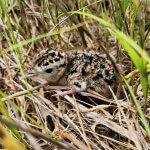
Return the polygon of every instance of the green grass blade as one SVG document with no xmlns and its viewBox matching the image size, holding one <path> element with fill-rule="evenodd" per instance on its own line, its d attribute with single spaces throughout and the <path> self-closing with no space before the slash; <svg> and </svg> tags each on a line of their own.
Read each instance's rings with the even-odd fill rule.
<svg viewBox="0 0 150 150">
<path fill-rule="evenodd" d="M 12 119 L 9 114 L 6 106 L 3 100 L 1 99 L 6 96 L 5 95 L 1 90 L 0 92 L 0 107 L 1 109 L 0 110 L 1 114 L 7 118 L 8 120 L 12 121 Z M 25 143 L 23 144 L 27 146 L 27 142 L 26 144 L 25 140 L 23 140 L 20 134 L 16 129 L 10 128 L 10 129 L 15 136 L 23 143 Z"/>
<path fill-rule="evenodd" d="M 131 87 L 125 79 L 123 78 L 124 81 L 130 93 L 132 99 L 135 105 L 139 115 L 143 124 L 149 138 L 150 140 L 150 127 L 147 120 L 146 119 L 144 114 L 141 108 L 139 103 L 138 102 L 138 101 L 135 96 Z"/>
<path fill-rule="evenodd" d="M 128 5 L 128 0 L 122 0 L 122 9 L 125 17 L 125 15 Z"/>
<path fill-rule="evenodd" d="M 91 18 L 95 20 L 96 21 L 97 21 L 107 27 L 112 30 L 116 37 L 118 37 L 124 40 L 124 42 L 125 42 L 133 48 L 134 48 L 134 49 L 143 59 L 149 63 L 150 63 L 150 59 L 148 55 L 140 46 L 136 44 L 137 43 L 133 41 L 130 37 L 126 35 L 122 32 L 117 29 L 114 25 L 114 24 L 111 23 L 105 20 L 91 14 L 83 12 L 73 11 L 75 12 L 69 12 L 72 14 L 81 14 Z"/>
<path fill-rule="evenodd" d="M 134 31 L 134 25 L 137 13 L 139 5 L 139 0 L 132 0 L 131 4 L 130 7 L 131 5 L 130 12 L 130 29 L 131 37 L 133 37 Z"/>
<path fill-rule="evenodd" d="M 1 56 L 8 53 L 8 52 L 17 48 L 19 48 L 23 46 L 33 42 L 49 36 L 53 36 L 59 34 L 63 32 L 63 33 L 68 32 L 72 30 L 74 30 L 80 27 L 85 25 L 85 23 L 79 23 L 79 24 L 72 26 L 72 27 L 61 30 L 53 31 L 52 29 L 50 32 L 38 35 L 38 36 L 31 38 L 16 44 L 10 45 L 12 46 L 6 49 L 2 49 L 0 52 L 0 56 Z"/>
<path fill-rule="evenodd" d="M 15 37 L 13 29 L 11 23 L 9 15 L 7 11 L 8 11 L 8 1 L 1 0 L 0 2 L 0 6 L 2 10 L 2 12 L 4 16 L 4 17 L 6 20 L 6 24 L 8 28 L 9 33 L 12 41 L 12 44 L 17 44 L 17 41 Z M 18 66 L 19 64 L 19 68 L 25 79 L 25 84 L 28 89 L 27 85 L 27 82 L 25 74 L 24 67 L 22 61 L 21 53 L 19 49 L 20 48 L 16 48 L 14 49 L 17 60 Z"/>
</svg>

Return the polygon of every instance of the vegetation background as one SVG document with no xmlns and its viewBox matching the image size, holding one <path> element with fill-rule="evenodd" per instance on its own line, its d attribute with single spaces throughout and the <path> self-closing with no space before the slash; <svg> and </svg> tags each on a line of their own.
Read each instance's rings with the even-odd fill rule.
<svg viewBox="0 0 150 150">
<path fill-rule="evenodd" d="M 149 86 L 148 82 L 149 78 L 150 64 L 149 52 L 150 48 L 150 0 L 68 0 L 9 0 L 0 0 L 0 96 L 0 120 L 2 124 L 0 127 L 0 138 L 1 148 L 12 149 L 10 150 L 28 149 L 45 150 L 57 148 L 64 149 L 105 149 L 109 150 L 116 149 L 120 150 L 125 149 L 131 149 L 146 150 L 150 149 L 150 128 L 149 124 L 150 118 L 150 107 Z M 31 69 L 33 57 L 42 50 L 51 47 L 60 48 L 66 50 L 81 49 L 85 48 L 99 50 L 114 57 L 114 66 L 119 63 L 123 71 L 118 75 L 120 78 L 120 84 L 116 93 L 110 89 L 112 96 L 112 100 L 104 97 L 93 91 L 86 92 L 82 92 L 81 95 L 60 97 L 50 97 L 54 91 L 45 91 L 36 83 L 31 80 L 26 78 L 27 71 Z"/>
</svg>

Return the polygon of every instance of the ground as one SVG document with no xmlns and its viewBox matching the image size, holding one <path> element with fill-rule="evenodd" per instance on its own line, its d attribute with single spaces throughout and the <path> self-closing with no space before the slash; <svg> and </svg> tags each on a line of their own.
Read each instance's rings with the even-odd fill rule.
<svg viewBox="0 0 150 150">
<path fill-rule="evenodd" d="M 149 7 L 141 0 L 137 6 L 136 2 L 127 4 L 115 1 L 94 1 L 59 1 L 30 1 L 3 1 L 0 8 L 7 8 L 1 10 L 3 14 L 0 19 L 1 28 L 0 47 L 0 82 L 1 108 L 2 106 L 1 114 L 10 120 L 14 120 L 15 124 L 26 127 L 26 129 L 18 129 L 18 136 L 13 130 L 9 129 L 12 135 L 28 149 L 39 149 L 43 150 L 54 149 L 58 143 L 50 142 L 51 140 L 39 135 L 31 133 L 31 131 L 27 131 L 29 127 L 44 135 L 48 134 L 57 141 L 59 136 L 61 142 L 66 145 L 70 145 L 77 149 L 116 149 L 120 150 L 125 149 L 131 149 L 146 150 L 150 149 L 149 137 L 146 129 L 141 120 L 138 110 L 133 101 L 129 91 L 125 83 L 121 80 L 117 87 L 117 93 L 110 88 L 111 98 L 107 98 L 99 94 L 92 90 L 87 91 L 74 95 L 67 95 L 63 97 L 52 97 L 52 95 L 61 91 L 47 91 L 43 86 L 39 87 L 40 83 L 25 77 L 26 73 L 32 69 L 32 63 L 35 56 L 42 50 L 51 47 L 56 48 L 60 48 L 67 51 L 79 49 L 94 49 L 110 55 L 115 65 L 119 64 L 123 66 L 120 74 L 124 76 L 132 87 L 136 97 L 141 106 L 146 119 L 150 121 L 150 109 L 149 98 L 147 104 L 144 100 L 141 84 L 140 75 L 136 64 L 124 46 L 118 39 L 113 29 L 105 26 L 94 20 L 89 17 L 69 13 L 72 11 L 81 10 L 101 18 L 115 25 L 119 31 L 129 36 L 147 53 L 149 49 L 149 22 L 147 13 Z M 123 39 L 130 49 L 128 40 Z M 131 12 L 130 8 L 134 8 L 135 11 Z M 141 57 L 144 55 L 137 53 Z M 121 6 L 123 10 L 119 9 Z"/>
</svg>

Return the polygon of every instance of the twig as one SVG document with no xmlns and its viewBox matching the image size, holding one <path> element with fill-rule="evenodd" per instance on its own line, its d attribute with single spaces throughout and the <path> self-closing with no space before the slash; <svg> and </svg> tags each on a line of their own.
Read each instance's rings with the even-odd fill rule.
<svg viewBox="0 0 150 150">
<path fill-rule="evenodd" d="M 43 87 L 48 83 L 44 84 L 42 84 L 38 86 L 34 87 L 30 89 L 18 92 L 6 97 L 2 98 L 3 101 L 14 98 L 14 97 L 18 97 L 19 96 L 24 95 L 30 92 L 34 92 L 33 91 Z"/>
<path fill-rule="evenodd" d="M 76 149 L 72 146 L 65 143 L 63 143 L 52 138 L 47 134 L 44 134 L 36 130 L 29 128 L 21 126 L 22 125 L 18 123 L 18 125 L 15 121 L 15 123 L 9 121 L 4 118 L 5 117 L 0 116 L 0 122 L 5 124 L 5 125 L 10 127 L 12 128 L 21 129 L 21 130 L 29 133 L 37 137 L 40 137 L 44 139 L 49 142 L 51 142 L 60 147 L 61 148 L 68 150 L 74 150 Z"/>
</svg>

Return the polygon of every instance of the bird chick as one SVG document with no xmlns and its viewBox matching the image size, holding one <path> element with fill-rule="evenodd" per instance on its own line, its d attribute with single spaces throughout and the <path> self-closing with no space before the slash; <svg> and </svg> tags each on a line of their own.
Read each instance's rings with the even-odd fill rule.
<svg viewBox="0 0 150 150">
<path fill-rule="evenodd" d="M 43 51 L 34 58 L 33 68 L 36 75 L 40 78 L 44 79 L 52 85 L 55 85 L 47 87 L 50 89 L 62 90 L 60 89 L 67 89 L 60 94 L 62 96 L 68 94 L 79 93 L 88 89 L 92 89 L 101 94 L 108 97 L 108 92 L 109 88 L 108 87 L 114 85 L 112 84 L 116 83 L 113 66 L 112 67 L 111 61 L 109 61 L 105 54 L 101 54 L 98 52 L 91 50 L 92 51 L 80 50 L 66 52 L 61 50 L 55 49 L 48 49 L 45 51 Z"/>
</svg>

